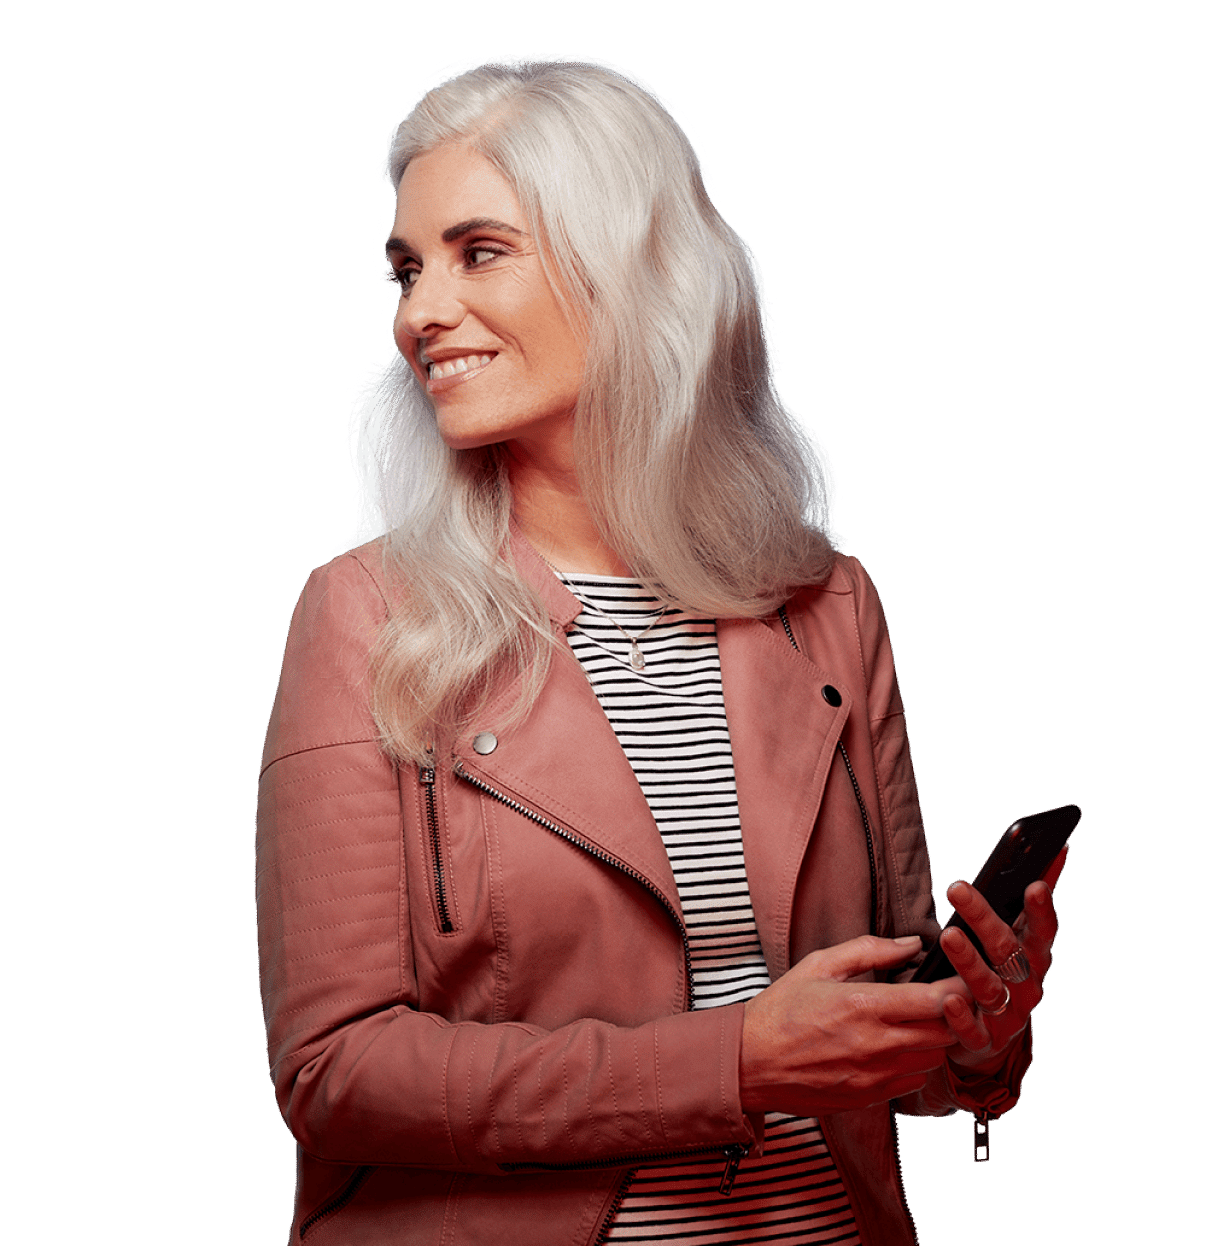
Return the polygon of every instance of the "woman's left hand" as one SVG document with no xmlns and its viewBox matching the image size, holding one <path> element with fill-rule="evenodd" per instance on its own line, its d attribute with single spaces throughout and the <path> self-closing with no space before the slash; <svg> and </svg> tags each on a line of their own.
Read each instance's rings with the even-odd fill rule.
<svg viewBox="0 0 1206 1246">
<path fill-rule="evenodd" d="M 982 896 L 966 882 L 956 882 L 947 891 L 952 904 L 976 934 L 991 961 L 987 964 L 964 933 L 956 928 L 945 931 L 941 939 L 943 950 L 964 984 L 965 992 L 951 994 L 944 1002 L 944 1016 L 960 1043 L 949 1050 L 948 1060 L 968 1070 L 990 1072 L 1000 1065 L 1003 1053 L 1023 1029 L 1043 994 L 1042 983 L 1051 963 L 1051 949 L 1058 927 L 1051 891 L 1063 867 L 1067 851 L 1066 845 L 1041 881 L 1031 884 L 1025 892 L 1023 913 L 1011 927 L 994 913 Z M 1031 970 L 1022 982 L 1005 982 L 992 966 L 1000 967 L 1020 947 Z"/>
</svg>

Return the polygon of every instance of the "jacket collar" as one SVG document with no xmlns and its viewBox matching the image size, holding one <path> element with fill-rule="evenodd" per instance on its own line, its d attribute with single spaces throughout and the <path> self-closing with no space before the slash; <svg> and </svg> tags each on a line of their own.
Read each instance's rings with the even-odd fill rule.
<svg viewBox="0 0 1206 1246">
<path fill-rule="evenodd" d="M 717 631 L 726 709 L 732 746 L 749 884 L 756 921 L 773 978 L 787 969 L 792 898 L 838 741 L 851 707 L 851 690 L 792 647 L 777 618 L 719 620 Z M 535 709 L 514 728 L 496 730 L 497 748 L 480 755 L 472 744 L 478 732 L 490 731 L 517 695 L 518 680 L 493 699 L 454 748 L 461 769 L 582 842 L 582 846 L 637 877 L 661 895 L 682 919 L 681 907 L 667 855 L 647 802 L 593 690 L 568 644 L 559 647 Z M 515 531 L 510 549 L 518 572 L 541 594 L 555 627 L 567 632 L 582 606 L 523 537 Z M 833 707 L 821 692 L 827 684 L 839 691 L 842 705 Z"/>
</svg>

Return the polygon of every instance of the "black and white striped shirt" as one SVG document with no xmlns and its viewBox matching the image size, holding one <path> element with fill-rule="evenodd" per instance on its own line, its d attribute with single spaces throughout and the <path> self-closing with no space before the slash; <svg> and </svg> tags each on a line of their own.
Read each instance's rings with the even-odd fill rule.
<svg viewBox="0 0 1206 1246">
<path fill-rule="evenodd" d="M 699 619 L 671 609 L 655 619 L 660 604 L 641 584 L 625 577 L 561 576 L 583 604 L 568 640 L 586 673 L 643 790 L 665 844 L 682 904 L 693 970 L 696 1008 L 714 1007 L 750 998 L 770 983 L 750 903 L 714 620 Z M 726 1161 L 720 1154 L 691 1161 L 648 1165 L 638 1169 L 611 1224 L 607 1242 L 773 1243 L 856 1246 L 859 1240 L 850 1203 L 815 1119 L 767 1114 L 764 1155 L 743 1160 L 730 1196 L 718 1192 Z M 636 637 L 645 667 L 633 669 L 631 637 Z"/>
</svg>

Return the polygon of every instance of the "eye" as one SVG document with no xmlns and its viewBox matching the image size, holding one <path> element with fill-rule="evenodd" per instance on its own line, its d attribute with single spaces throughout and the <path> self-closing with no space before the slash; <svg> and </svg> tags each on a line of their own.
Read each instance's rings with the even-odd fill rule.
<svg viewBox="0 0 1206 1246">
<path fill-rule="evenodd" d="M 498 257 L 501 253 L 499 250 L 478 245 L 467 247 L 464 254 L 466 266 L 470 268 L 479 267 Z"/>
<path fill-rule="evenodd" d="M 399 285 L 403 297 L 407 297 L 412 290 L 418 275 L 418 269 L 413 267 L 392 268 L 386 273 L 387 279 Z"/>
</svg>

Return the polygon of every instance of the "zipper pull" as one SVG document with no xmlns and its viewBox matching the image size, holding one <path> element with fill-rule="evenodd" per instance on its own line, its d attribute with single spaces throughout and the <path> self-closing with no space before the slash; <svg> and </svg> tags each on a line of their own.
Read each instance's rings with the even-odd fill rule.
<svg viewBox="0 0 1206 1246">
<path fill-rule="evenodd" d="M 723 1196 L 729 1196 L 732 1192 L 741 1160 L 748 1154 L 749 1146 L 745 1144 L 732 1144 L 722 1149 L 727 1162 L 721 1180 L 719 1191 Z"/>
<path fill-rule="evenodd" d="M 433 785 L 435 780 L 435 759 L 433 749 L 428 748 L 427 753 L 427 762 L 419 769 L 419 779 L 422 784 L 429 786 Z"/>
<path fill-rule="evenodd" d="M 985 1162 L 989 1160 L 989 1118 L 988 1111 L 984 1110 L 975 1114 L 974 1121 L 974 1156 L 975 1162 Z"/>
</svg>

